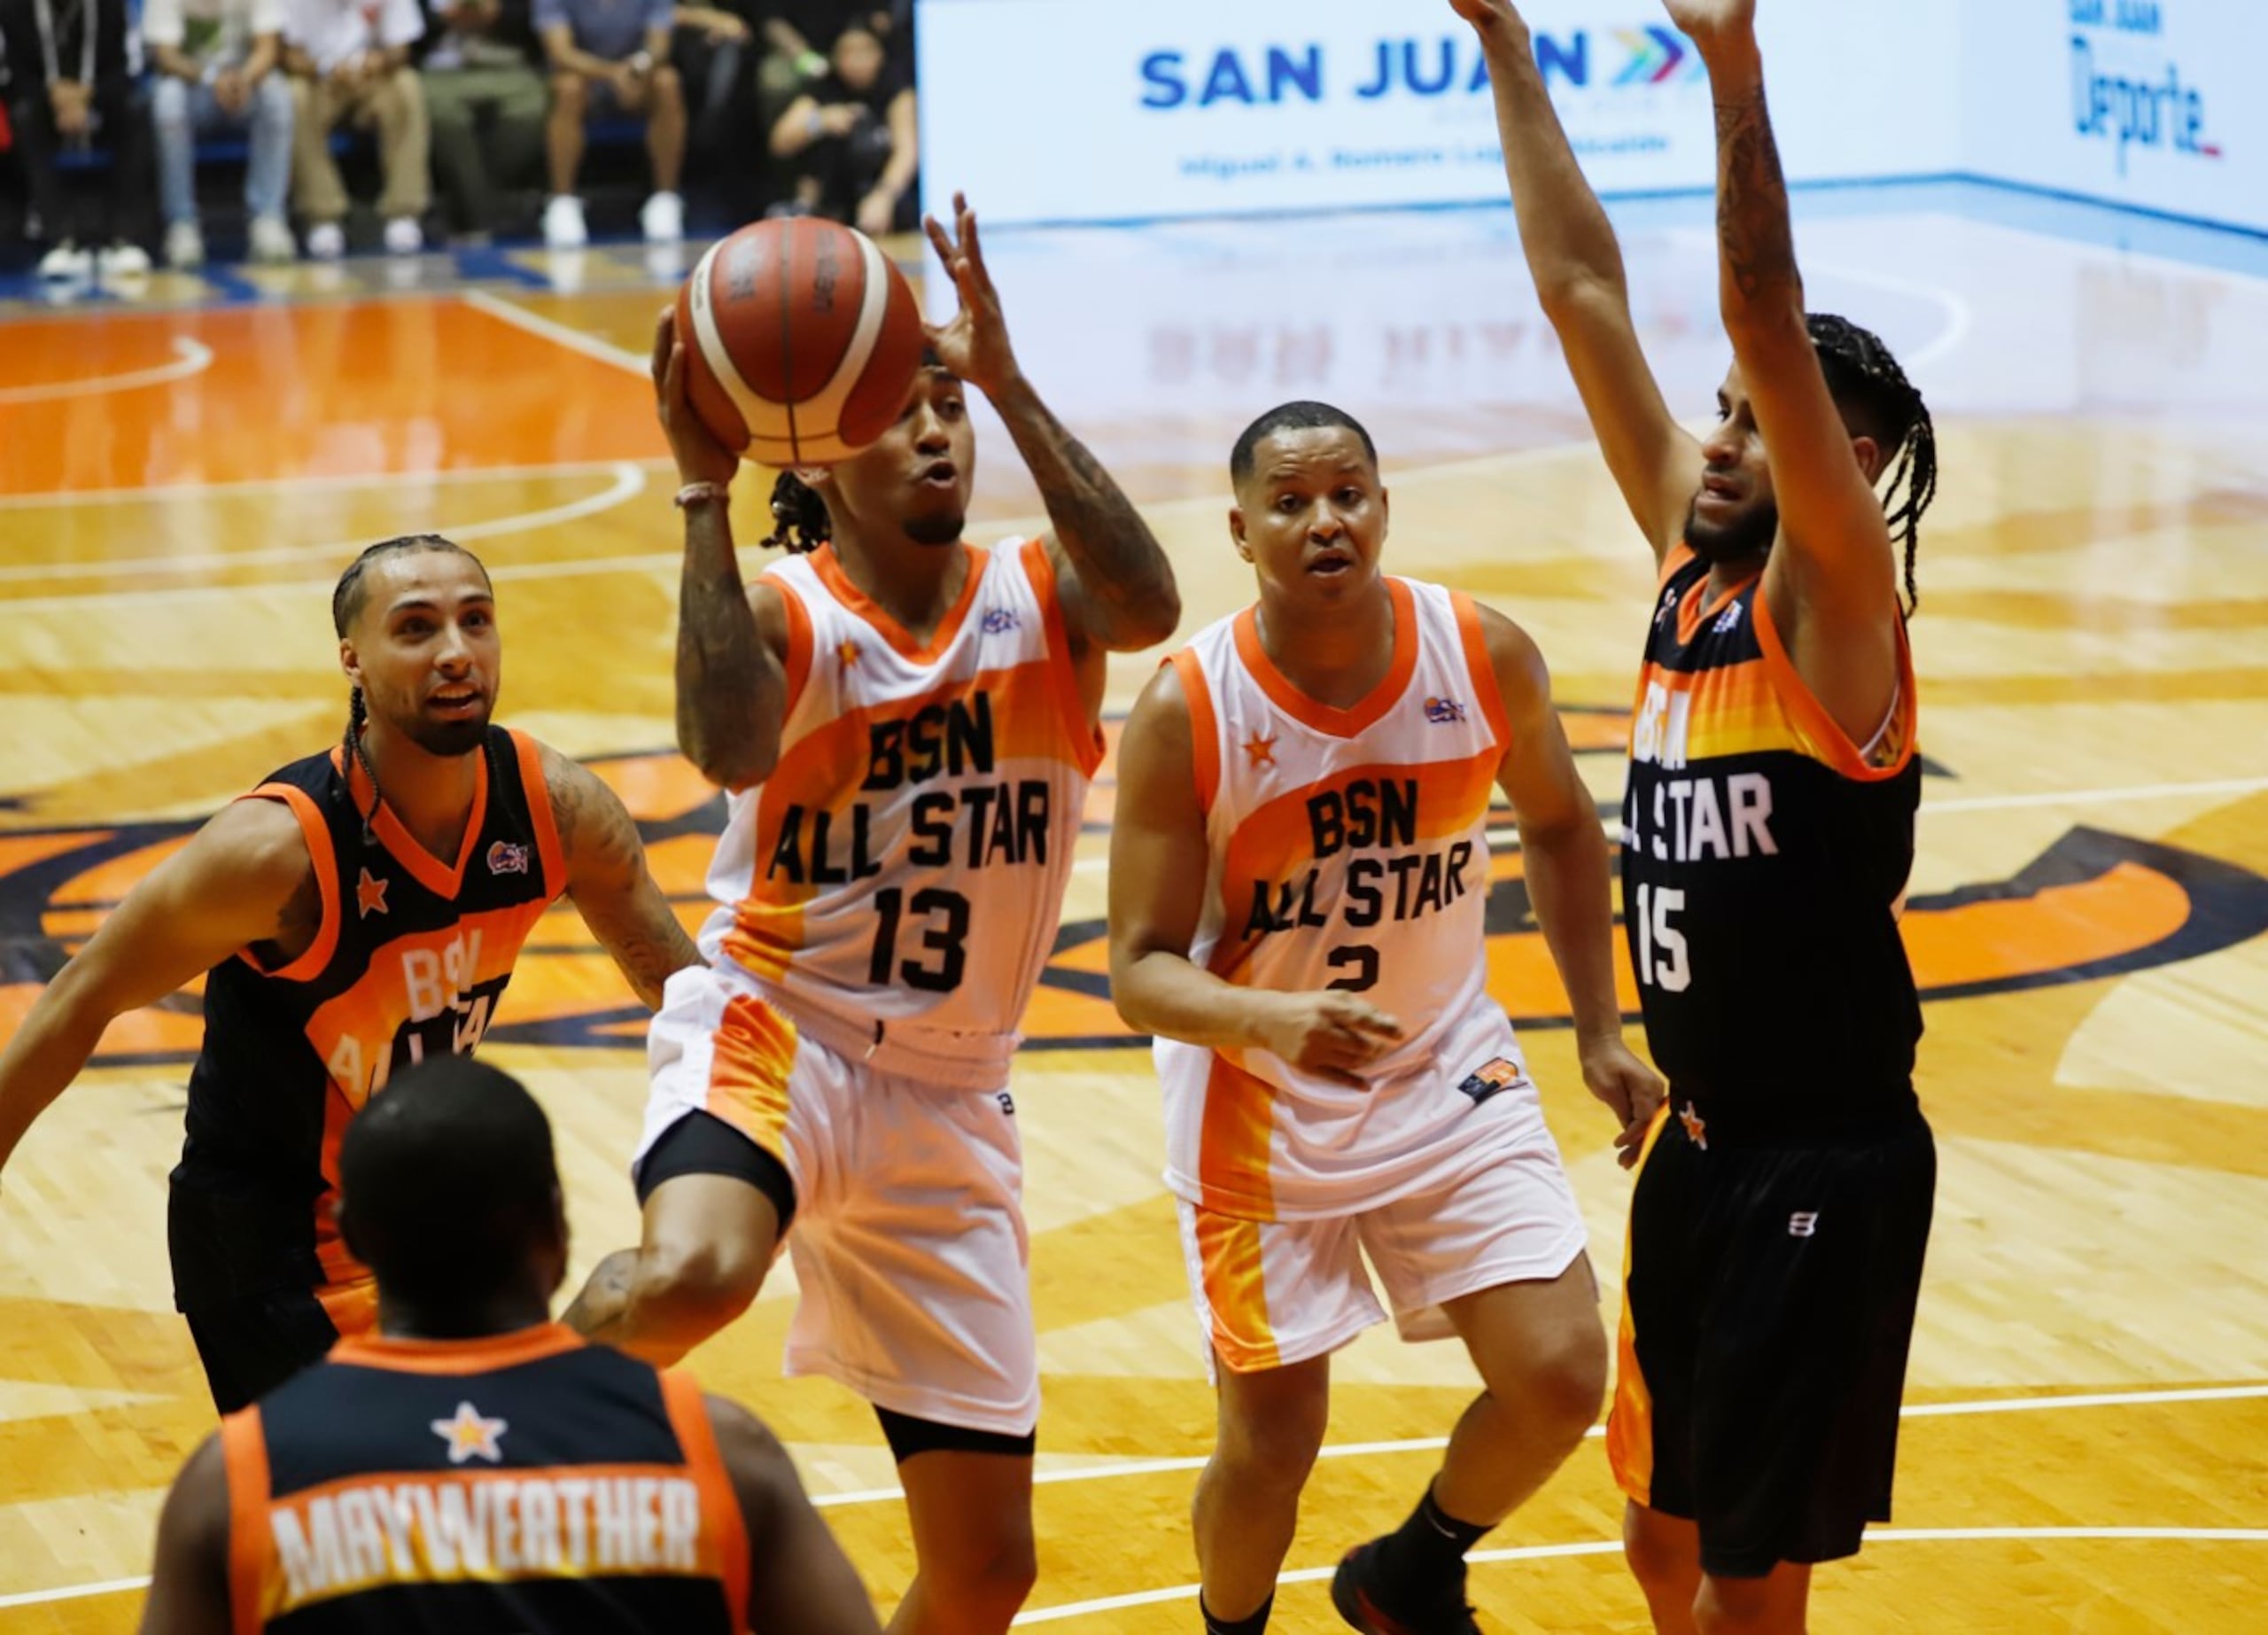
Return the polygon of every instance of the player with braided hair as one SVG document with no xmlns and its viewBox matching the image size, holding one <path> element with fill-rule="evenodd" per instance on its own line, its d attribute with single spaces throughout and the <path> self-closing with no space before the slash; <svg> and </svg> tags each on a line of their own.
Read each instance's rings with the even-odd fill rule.
<svg viewBox="0 0 2268 1635">
<path fill-rule="evenodd" d="M 1896 918 L 1912 861 L 1920 782 L 1914 670 L 1907 640 L 1918 526 L 1937 487 L 1935 432 L 1922 396 L 1879 338 L 1845 319 L 1806 312 L 1786 191 L 1766 110 L 1751 0 L 1664 0 L 1709 67 L 1717 121 L 1720 311 L 1734 352 L 1711 429 L 1697 440 L 1674 420 L 1637 344 L 1619 245 L 1553 112 L 1524 22 L 1510 0 L 1450 0 L 1480 36 L 1524 252 L 1606 460 L 1659 565 L 1636 696 L 1622 819 L 1621 892 L 1626 939 L 1652 1054 L 1669 1082 L 1669 1109 L 1648 1139 L 1634 1193 L 1617 1382 L 1606 1441 L 1626 1506 L 1626 1552 L 1659 1630 L 1801 1631 L 1813 1564 L 1855 1554 L 1867 1521 L 1888 1519 L 1899 1401 L 1933 1203 L 1935 1147 L 1912 1086 L 1922 1014 Z"/>
<path fill-rule="evenodd" d="M 554 900 L 567 895 L 647 1007 L 658 1006 L 666 977 L 700 956 L 649 873 L 634 821 L 594 775 L 529 736 L 491 725 L 501 662 L 493 588 L 478 558 L 447 539 L 423 533 L 386 541 L 362 552 L 339 580 L 331 607 L 351 698 L 343 743 L 280 769 L 221 812 L 130 893 L 46 988 L 0 1056 L 0 1164 L 89 1059 L 108 1022 L 205 976 L 203 1046 L 190 1078 L 184 1156 L 172 1176 L 168 1234 L 176 1293 L 220 1409 L 232 1412 L 323 1355 L 338 1335 L 369 1327 L 376 1289 L 331 1219 L 338 1137 L 349 1118 L 402 1067 L 433 1055 L 471 1052 L 488 1029 L 524 939 Z"/>
<path fill-rule="evenodd" d="M 917 1572 L 889 1625 L 895 1635 L 988 1635 L 1009 1627 L 1037 1573 L 1030 1501 L 1039 1384 L 1009 1064 L 1060 914 L 1086 790 L 1102 753 L 1099 719 L 1107 655 L 1162 642 L 1179 619 L 1173 574 L 1150 529 L 1099 461 L 1054 417 L 1019 366 L 969 209 L 957 199 L 956 231 L 926 224 L 961 305 L 953 321 L 928 331 L 928 352 L 890 428 L 853 457 L 774 484 L 771 538 L 791 553 L 748 583 L 740 576 L 726 497 L 741 461 L 704 430 L 685 395 L 686 351 L 667 313 L 657 324 L 652 369 L 658 412 L 686 486 L 677 677 L 680 748 L 730 799 L 709 884 L 718 903 L 699 938 L 708 965 L 676 977 L 648 1039 L 653 1087 L 633 1177 L 642 1207 L 641 1242 L 603 1260 L 565 1318 L 585 1335 L 665 1366 L 737 1317 L 754 1299 L 784 1242 L 800 1289 L 786 1357 L 790 1373 L 826 1373 L 873 1404 L 896 1459 L 913 1523 Z M 963 540 L 975 457 L 970 387 L 990 399 L 1041 493 L 1050 526 L 1038 538 L 982 547 Z"/>
</svg>

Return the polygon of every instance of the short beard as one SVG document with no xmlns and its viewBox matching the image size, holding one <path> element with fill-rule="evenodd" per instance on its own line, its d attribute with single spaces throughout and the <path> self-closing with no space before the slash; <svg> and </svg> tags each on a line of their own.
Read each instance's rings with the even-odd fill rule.
<svg viewBox="0 0 2268 1635">
<path fill-rule="evenodd" d="M 391 727 L 430 756 L 446 759 L 461 758 L 482 749 L 490 721 L 490 713 L 485 710 L 477 719 L 437 722 L 417 717 L 389 722 Z"/>
<path fill-rule="evenodd" d="M 1779 520 L 1776 504 L 1764 503 L 1722 526 L 1705 524 L 1697 517 L 1697 494 L 1689 505 L 1684 528 L 1684 541 L 1696 556 L 1713 565 L 1737 563 L 1761 556 L 1768 550 L 1776 536 Z"/>
<path fill-rule="evenodd" d="M 942 513 L 920 516 L 905 520 L 902 526 L 906 536 L 918 544 L 933 547 L 949 546 L 959 541 L 965 529 L 966 518 L 959 513 Z"/>
</svg>

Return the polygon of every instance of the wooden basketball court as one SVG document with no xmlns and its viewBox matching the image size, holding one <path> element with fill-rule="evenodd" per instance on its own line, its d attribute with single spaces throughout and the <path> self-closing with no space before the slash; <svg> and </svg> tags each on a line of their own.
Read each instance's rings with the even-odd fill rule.
<svg viewBox="0 0 2268 1635">
<path fill-rule="evenodd" d="M 2230 238 L 2120 251 L 2121 219 L 2080 211 L 2018 225 L 2000 198 L 1921 191 L 1798 199 L 1810 298 L 1884 331 L 1937 410 L 1944 488 L 1923 529 L 1916 643 L 1929 768 L 1907 930 L 1929 1017 L 1920 1081 L 1942 1148 L 1938 1219 L 1911 1374 L 1896 1524 L 1818 1582 L 1823 1630 L 2255 1631 L 2268 1570 L 2268 253 Z M 678 526 L 643 370 L 652 317 L 682 265 L 603 247 L 567 261 L 530 253 L 151 283 L 146 299 L 0 313 L 0 1029 L 15 1025 L 44 972 L 205 815 L 272 767 L 336 740 L 346 700 L 326 613 L 330 583 L 361 544 L 406 530 L 440 530 L 483 555 L 498 582 L 507 660 L 501 717 L 586 759 L 626 797 L 690 923 L 720 807 L 670 750 Z M 1249 597 L 1223 525 L 1228 445 L 1252 414 L 1290 396 L 1337 401 L 1378 435 L 1394 500 L 1389 566 L 1464 586 L 1519 618 L 1542 643 L 1587 773 L 1611 817 L 1651 568 L 1597 458 L 1500 210 L 998 236 L 992 255 L 1028 372 L 1146 508 L 1179 569 L 1190 631 Z M 1107 1001 L 1102 925 L 1107 767 L 1014 1091 L 1025 1139 L 1045 1398 L 1037 1510 L 1043 1576 L 1025 1621 L 1098 1634 L 1194 1627 L 1186 1506 L 1212 1422 L 1161 1162 L 1156 1087 Z M 163 1197 L 198 1018 L 187 995 L 116 1024 L 92 1070 L 27 1140 L 0 1195 L 0 1635 L 131 1629 L 162 1487 L 213 1417 L 166 1273 Z M 492 1035 L 493 1058 L 535 1086 L 557 1123 L 581 1271 L 636 1231 L 625 1167 L 642 1106 L 641 1014 L 570 912 L 537 933 Z M 1315 1475 L 1275 1626 L 1293 1635 L 1336 1629 L 1321 1582 L 1344 1546 L 1401 1518 L 1474 1382 L 1459 1352 L 1371 1335 L 1340 1358 L 1331 1448 Z M 792 1289 L 783 1271 L 751 1314 L 692 1361 L 777 1428 L 885 1604 L 912 1569 L 889 1461 L 869 1412 L 832 1384 L 777 1378 Z M 1643 1630 L 1643 1608 L 1617 1555 L 1619 1501 L 1594 1444 L 1482 1548 L 1472 1588 L 1494 1630 Z M 1490 970 L 1524 1035 L 1611 1283 L 1628 1186 L 1574 1071 L 1562 1000 L 1534 926 L 1498 916 Z M 1705 203 L 1620 212 L 1641 325 L 1676 407 L 1703 417 L 1723 364 Z M 982 410 L 976 540 L 1037 527 L 1037 497 Z M 744 541 L 761 534 L 769 474 L 747 473 L 735 512 Z M 1122 710 L 1153 660 L 1113 672 Z"/>
</svg>

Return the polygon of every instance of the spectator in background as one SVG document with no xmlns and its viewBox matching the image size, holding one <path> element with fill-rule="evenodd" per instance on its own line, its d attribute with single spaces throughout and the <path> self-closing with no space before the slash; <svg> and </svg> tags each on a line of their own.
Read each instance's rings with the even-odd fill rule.
<svg viewBox="0 0 2268 1635">
<path fill-rule="evenodd" d="M 582 201 L 576 190 L 589 116 L 617 111 L 645 118 L 654 188 L 641 212 L 641 228 L 649 242 L 676 243 L 683 237 L 683 205 L 679 191 L 686 145 L 686 113 L 680 77 L 669 60 L 675 14 L 672 0 L 535 0 L 535 22 L 551 66 L 553 103 L 547 131 L 551 192 L 542 224 L 547 245 L 565 249 L 587 241 Z"/>
<path fill-rule="evenodd" d="M 424 23 L 416 0 L 286 0 L 285 54 L 295 111 L 293 177 L 295 202 L 307 223 L 307 249 L 316 259 L 331 260 L 344 253 L 348 197 L 327 139 L 342 121 L 377 134 L 382 183 L 378 210 L 384 219 L 384 245 L 391 253 L 413 254 L 423 245 L 420 221 L 430 204 L 429 127 L 420 80 L 408 65 L 409 48 L 423 35 Z"/>
<path fill-rule="evenodd" d="M 685 89 L 688 119 L 687 167 L 689 179 L 742 184 L 738 191 L 750 191 L 748 183 L 760 186 L 761 147 L 750 140 L 758 118 L 753 101 L 757 43 L 756 11 L 765 0 L 716 0 L 713 4 L 675 4 L 672 58 Z"/>
<path fill-rule="evenodd" d="M 485 242 L 498 230 L 502 211 L 499 191 L 533 173 L 543 144 L 548 98 L 528 0 L 429 0 L 428 44 L 421 66 L 431 125 L 433 167 L 454 232 L 471 242 Z"/>
<path fill-rule="evenodd" d="M 10 72 L 6 107 L 40 237 L 50 246 L 38 266 L 43 278 L 82 282 L 98 271 L 105 277 L 148 272 L 147 250 L 134 241 L 144 229 L 150 188 L 147 122 L 136 97 L 136 65 L 129 58 L 128 0 L 0 0 L 0 35 Z M 84 235 L 76 229 L 57 160 L 60 147 L 85 149 L 98 138 L 112 156 L 98 214 Z"/>
<path fill-rule="evenodd" d="M 844 27 L 832 43 L 829 74 L 789 104 L 772 127 L 771 151 L 788 165 L 793 182 L 792 207 L 848 222 L 870 235 L 913 230 L 917 215 L 918 140 L 915 95 L 905 70 L 891 62 L 870 19 L 863 15 Z"/>
<path fill-rule="evenodd" d="M 280 66 L 284 0 L 145 0 L 142 35 L 159 77 L 151 94 L 167 264 L 183 270 L 199 266 L 206 256 L 193 183 L 198 136 L 213 128 L 248 129 L 251 147 L 245 183 L 252 259 L 260 262 L 289 262 L 296 251 L 284 215 L 292 146 L 293 102 Z"/>
</svg>

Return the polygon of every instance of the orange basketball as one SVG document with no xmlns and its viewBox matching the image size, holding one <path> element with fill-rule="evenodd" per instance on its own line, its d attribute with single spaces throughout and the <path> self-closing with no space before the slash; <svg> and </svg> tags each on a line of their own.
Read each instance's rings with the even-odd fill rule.
<svg viewBox="0 0 2268 1635">
<path fill-rule="evenodd" d="M 901 408 L 920 363 L 925 339 L 919 308 L 904 276 L 866 236 L 835 222 L 810 217 L 761 222 L 735 231 L 705 253 L 677 297 L 677 331 L 687 350 L 688 394 L 702 421 L 724 445 L 774 468 L 827 464 L 855 454 L 884 433 Z"/>
</svg>

